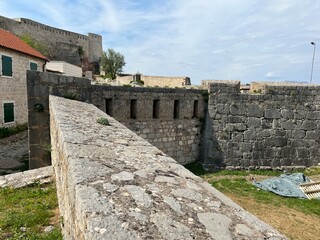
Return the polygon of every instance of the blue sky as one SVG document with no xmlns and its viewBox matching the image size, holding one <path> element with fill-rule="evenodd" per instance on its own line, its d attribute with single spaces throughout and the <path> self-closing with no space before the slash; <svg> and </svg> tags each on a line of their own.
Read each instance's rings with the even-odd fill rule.
<svg viewBox="0 0 320 240">
<path fill-rule="evenodd" d="M 0 0 L 0 15 L 11 18 L 20 17 L 28 18 L 51 26 L 85 34 L 91 32 L 103 35 L 103 49 L 112 48 L 120 52 L 125 56 L 127 64 L 124 69 L 127 73 L 134 73 L 138 71 L 146 75 L 189 76 L 193 84 L 199 84 L 203 79 L 240 80 L 244 83 L 255 81 L 286 81 L 309 82 L 310 78 L 313 49 L 311 41 L 317 42 L 314 68 L 313 83 L 320 84 L 320 0 L 314 0 L 209 0 L 59 0 Z"/>
</svg>

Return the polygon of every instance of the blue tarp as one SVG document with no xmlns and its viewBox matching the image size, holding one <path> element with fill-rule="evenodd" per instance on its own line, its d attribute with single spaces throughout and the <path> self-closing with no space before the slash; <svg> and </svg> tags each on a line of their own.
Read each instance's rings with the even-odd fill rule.
<svg viewBox="0 0 320 240">
<path fill-rule="evenodd" d="M 254 182 L 253 184 L 259 188 L 268 191 L 270 191 L 279 195 L 287 197 L 306 198 L 307 198 L 303 191 L 299 188 L 299 184 L 306 183 L 310 182 L 309 178 L 307 177 L 302 173 L 295 173 L 291 174 L 282 174 L 278 177 L 264 180 L 259 182 Z"/>
</svg>

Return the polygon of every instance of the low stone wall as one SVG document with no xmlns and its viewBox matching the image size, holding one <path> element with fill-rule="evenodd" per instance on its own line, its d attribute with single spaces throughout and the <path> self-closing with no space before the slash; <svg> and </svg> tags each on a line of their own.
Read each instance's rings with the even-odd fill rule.
<svg viewBox="0 0 320 240">
<path fill-rule="evenodd" d="M 140 74 L 140 80 L 144 82 L 144 86 L 155 87 L 168 87 L 166 88 L 182 87 L 187 86 L 191 84 L 191 81 L 189 77 L 181 77 L 161 76 L 150 76 Z M 130 84 L 136 77 L 136 75 L 127 75 L 125 76 L 117 76 L 116 81 L 119 84 Z"/>
<path fill-rule="evenodd" d="M 204 112 L 207 107 L 207 103 L 203 95 L 203 91 L 199 90 L 152 88 L 124 87 L 106 86 L 101 86 L 93 85 L 92 90 L 91 99 L 93 104 L 98 107 L 103 111 L 110 115 L 130 129 L 160 149 L 180 163 L 185 164 L 198 160 L 199 154 L 199 148 L 201 137 L 201 129 Z M 158 115 L 155 119 L 154 115 L 154 100 L 158 100 Z M 174 116 L 175 102 L 180 104 L 176 104 L 176 116 Z M 136 101 L 133 107 L 132 101 Z"/>
<path fill-rule="evenodd" d="M 92 105 L 53 96 L 50 96 L 50 121 L 52 152 L 52 162 L 55 171 L 60 211 L 63 218 L 63 233 L 65 239 L 194 239 L 286 239 L 281 234 L 243 209 L 198 177 L 192 174 L 177 162 L 109 116 Z M 102 125 L 96 122 L 99 117 L 108 118 L 110 126 Z"/>
<path fill-rule="evenodd" d="M 205 147 L 203 152 L 204 166 L 207 160 L 210 165 L 214 160 L 216 167 L 241 168 L 265 168 L 282 169 L 303 168 L 318 165 L 320 161 L 320 150 L 319 146 L 320 140 L 320 85 L 314 85 L 283 83 L 252 83 L 252 94 L 240 94 L 240 82 L 234 81 L 207 81 L 203 83 L 208 86 L 209 94 L 208 113 L 204 129 Z"/>
</svg>

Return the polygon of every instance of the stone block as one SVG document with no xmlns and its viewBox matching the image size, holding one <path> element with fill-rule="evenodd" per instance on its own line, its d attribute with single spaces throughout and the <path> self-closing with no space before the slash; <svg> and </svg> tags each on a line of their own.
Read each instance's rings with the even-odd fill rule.
<svg viewBox="0 0 320 240">
<path fill-rule="evenodd" d="M 282 118 L 287 119 L 293 119 L 294 117 L 294 115 L 293 110 L 289 109 L 283 109 L 282 108 L 281 113 Z"/>
<path fill-rule="evenodd" d="M 271 137 L 266 140 L 266 142 L 267 146 L 274 147 L 283 147 L 287 145 L 287 138 L 283 137 Z"/>
<path fill-rule="evenodd" d="M 247 120 L 247 124 L 248 128 L 260 128 L 261 126 L 261 119 L 259 118 L 252 117 L 248 117 Z"/>
<path fill-rule="evenodd" d="M 248 117 L 261 117 L 263 116 L 263 112 L 264 112 L 262 108 L 261 109 L 260 105 L 252 104 L 247 106 L 248 108 Z"/>
<path fill-rule="evenodd" d="M 265 118 L 270 119 L 277 119 L 281 118 L 281 114 L 280 109 L 276 108 L 267 108 L 265 111 Z"/>
<path fill-rule="evenodd" d="M 232 104 L 230 107 L 230 114 L 235 115 L 244 115 L 246 114 L 246 110 L 245 105 L 241 104 Z"/>
<path fill-rule="evenodd" d="M 315 122 L 314 121 L 306 120 L 304 122 L 303 120 L 302 129 L 305 130 L 309 130 L 307 131 L 312 130 L 313 130 L 317 128 L 317 126 Z"/>
<path fill-rule="evenodd" d="M 306 135 L 306 131 L 304 130 L 293 130 L 292 133 L 293 138 L 298 139 L 303 139 Z"/>
<path fill-rule="evenodd" d="M 255 140 L 257 137 L 256 131 L 252 130 L 248 130 L 244 132 L 244 140 L 247 141 Z"/>
</svg>

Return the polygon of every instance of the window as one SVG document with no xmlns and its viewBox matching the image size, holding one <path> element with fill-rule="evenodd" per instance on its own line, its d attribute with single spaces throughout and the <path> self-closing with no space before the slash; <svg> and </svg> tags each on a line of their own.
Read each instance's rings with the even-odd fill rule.
<svg viewBox="0 0 320 240">
<path fill-rule="evenodd" d="M 173 118 L 175 119 L 179 118 L 180 112 L 180 104 L 179 100 L 174 100 L 174 109 Z"/>
<path fill-rule="evenodd" d="M 193 118 L 197 118 L 198 116 L 198 100 L 194 100 L 193 114 Z"/>
<path fill-rule="evenodd" d="M 14 122 L 14 103 L 12 102 L 6 102 L 8 103 L 3 103 L 3 109 L 4 123 L 9 123 Z"/>
<path fill-rule="evenodd" d="M 154 100 L 153 103 L 153 118 L 155 119 L 159 118 L 159 112 L 160 104 L 160 100 Z"/>
<path fill-rule="evenodd" d="M 132 99 L 130 105 L 130 118 L 132 119 L 136 119 L 137 117 L 137 101 L 136 99 Z"/>
<path fill-rule="evenodd" d="M 35 71 L 37 71 L 37 63 L 33 62 L 30 62 L 30 70 Z"/>
<path fill-rule="evenodd" d="M 12 57 L 7 56 L 3 55 L 1 57 L 1 75 L 6 76 L 13 76 L 12 67 Z"/>
<path fill-rule="evenodd" d="M 107 98 L 109 99 L 105 99 L 106 109 L 106 113 L 110 116 L 112 116 L 112 98 Z"/>
</svg>

